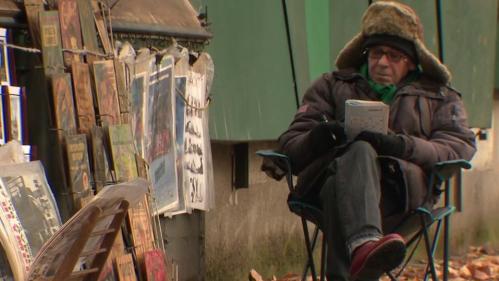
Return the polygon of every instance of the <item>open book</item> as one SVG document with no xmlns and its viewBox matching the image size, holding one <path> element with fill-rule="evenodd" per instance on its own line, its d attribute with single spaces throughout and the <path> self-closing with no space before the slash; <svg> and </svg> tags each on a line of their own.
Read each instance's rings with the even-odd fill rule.
<svg viewBox="0 0 499 281">
<path fill-rule="evenodd" d="M 361 132 L 365 130 L 387 134 L 388 128 L 389 106 L 380 101 L 371 101 L 350 99 L 345 101 L 345 131 L 348 140 L 352 140 Z"/>
</svg>

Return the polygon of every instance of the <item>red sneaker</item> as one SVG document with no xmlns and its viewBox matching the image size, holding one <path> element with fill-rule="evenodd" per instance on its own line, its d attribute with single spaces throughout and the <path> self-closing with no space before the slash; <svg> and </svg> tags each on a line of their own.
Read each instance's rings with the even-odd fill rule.
<svg viewBox="0 0 499 281">
<path fill-rule="evenodd" d="M 350 274 L 353 280 L 359 280 L 378 279 L 384 273 L 393 269 L 399 265 L 404 260 L 406 248 L 403 238 L 397 234 L 388 234 L 378 241 L 373 241 L 367 242 L 357 248 L 354 252 L 350 269 Z"/>
</svg>

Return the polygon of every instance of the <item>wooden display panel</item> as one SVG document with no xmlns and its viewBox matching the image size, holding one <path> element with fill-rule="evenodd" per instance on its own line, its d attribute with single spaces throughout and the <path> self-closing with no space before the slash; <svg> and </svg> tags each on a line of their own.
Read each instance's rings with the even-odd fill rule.
<svg viewBox="0 0 499 281">
<path fill-rule="evenodd" d="M 116 270 L 120 281 L 135 281 L 137 280 L 135 272 L 133 258 L 132 259 L 132 254 L 127 254 L 116 258 L 115 262 L 116 266 Z"/>
<path fill-rule="evenodd" d="M 73 49 L 82 50 L 82 38 L 79 14 L 78 8 L 76 0 L 58 0 L 58 8 L 60 15 L 60 25 L 62 40 L 62 45 L 64 49 Z M 71 68 L 72 62 L 81 62 L 81 55 L 77 53 L 73 52 L 64 52 L 63 58 L 64 58 L 64 65 Z"/>
<path fill-rule="evenodd" d="M 133 179 L 137 177 L 137 166 L 135 160 L 135 149 L 130 124 L 124 124 L 120 125 L 113 125 L 109 127 L 109 135 L 111 151 L 112 153 L 113 165 L 117 181 L 119 182 L 126 181 Z"/>
<path fill-rule="evenodd" d="M 64 66 L 62 50 L 61 37 L 59 22 L 59 15 L 58 11 L 43 11 L 39 13 L 40 17 L 41 37 L 41 44 L 43 63 L 45 74 L 49 76 L 56 73 L 64 73 Z"/>
<path fill-rule="evenodd" d="M 76 127 L 75 114 L 71 82 L 69 74 L 55 74 L 52 78 L 52 87 L 53 107 L 53 111 L 55 119 L 55 125 L 57 130 L 62 131 L 65 135 L 76 134 Z"/>
<path fill-rule="evenodd" d="M 87 135 L 90 135 L 90 131 L 96 124 L 94 105 L 89 67 L 88 64 L 76 62 L 73 62 L 72 67 L 72 72 L 73 76 L 75 103 L 77 116 L 78 126 L 78 131 Z"/>
<path fill-rule="evenodd" d="M 94 52 L 99 52 L 97 37 L 97 31 L 95 26 L 92 6 L 90 0 L 77 0 L 78 8 L 79 10 L 80 22 L 82 33 L 83 45 L 85 49 Z M 98 57 L 92 54 L 88 54 L 86 57 L 86 61 L 90 64 L 98 59 Z"/>
<path fill-rule="evenodd" d="M 103 126 L 107 126 L 116 124 L 120 124 L 120 113 L 114 68 L 114 64 L 112 60 L 105 60 L 103 61 L 97 61 L 93 63 L 93 72 L 96 89 L 96 94 L 100 120 Z"/>
<path fill-rule="evenodd" d="M 71 188 L 75 207 L 76 210 L 81 209 L 84 205 L 93 195 L 92 189 L 90 183 L 90 172 L 87 142 L 86 136 L 83 134 L 74 135 L 66 136 L 66 149 L 70 183 L 69 184 Z"/>
</svg>

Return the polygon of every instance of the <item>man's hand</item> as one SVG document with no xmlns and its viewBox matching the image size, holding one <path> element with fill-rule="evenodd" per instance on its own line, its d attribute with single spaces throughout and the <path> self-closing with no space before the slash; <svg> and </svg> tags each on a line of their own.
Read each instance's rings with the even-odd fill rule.
<svg viewBox="0 0 499 281">
<path fill-rule="evenodd" d="M 354 139 L 369 142 L 379 155 L 393 156 L 394 157 L 400 158 L 403 156 L 405 149 L 405 143 L 403 138 L 397 135 L 389 135 L 368 131 L 363 131 Z"/>
<path fill-rule="evenodd" d="M 322 122 L 312 129 L 310 133 L 310 137 L 312 141 L 314 147 L 312 148 L 318 151 L 324 151 L 335 146 L 345 143 L 346 137 L 343 126 L 339 122 L 333 121 L 327 122 Z"/>
</svg>

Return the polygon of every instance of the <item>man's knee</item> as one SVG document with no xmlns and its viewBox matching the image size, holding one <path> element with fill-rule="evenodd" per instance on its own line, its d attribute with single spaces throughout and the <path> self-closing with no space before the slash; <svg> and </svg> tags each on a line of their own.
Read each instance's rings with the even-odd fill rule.
<svg viewBox="0 0 499 281">
<path fill-rule="evenodd" d="M 377 157 L 377 154 L 371 144 L 365 141 L 356 141 L 350 145 L 346 154 L 350 154 L 348 155 L 356 159 L 375 158 Z"/>
</svg>

